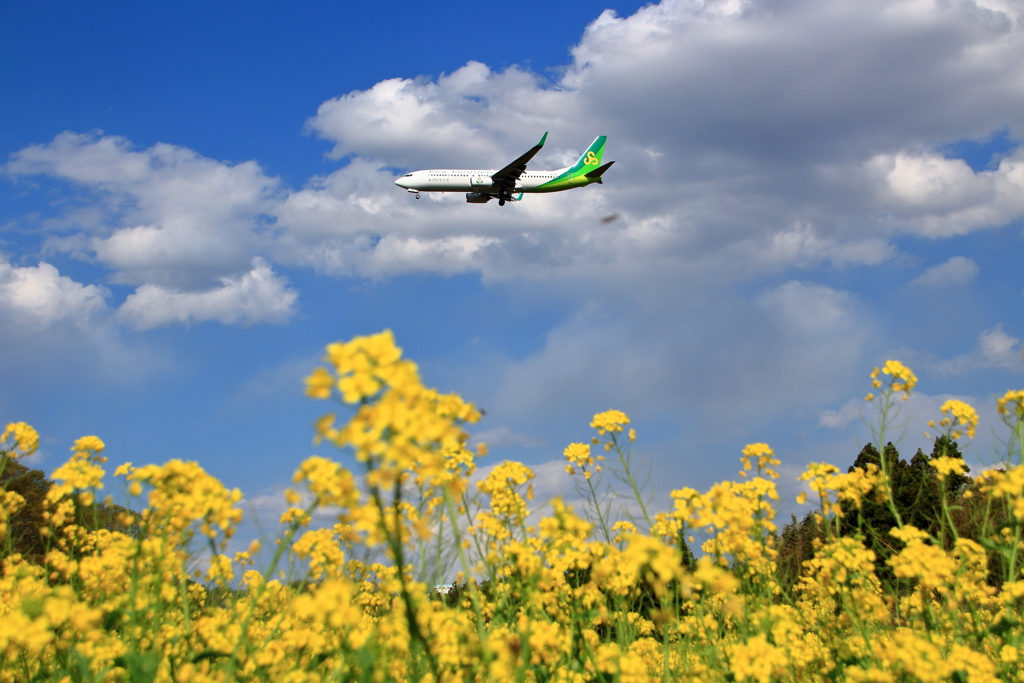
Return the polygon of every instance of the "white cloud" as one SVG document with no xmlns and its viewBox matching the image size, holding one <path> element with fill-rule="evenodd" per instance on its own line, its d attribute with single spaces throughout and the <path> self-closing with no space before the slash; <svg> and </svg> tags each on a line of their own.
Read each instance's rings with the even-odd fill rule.
<svg viewBox="0 0 1024 683">
<path fill-rule="evenodd" d="M 749 419 L 763 419 L 815 401 L 830 400 L 859 359 L 875 325 L 851 294 L 815 284 L 791 281 L 745 300 L 733 301 L 728 309 L 717 308 L 717 296 L 706 302 L 677 299 L 670 315 L 659 306 L 646 310 L 612 310 L 594 305 L 549 331 L 543 349 L 521 361 L 509 363 L 495 398 L 488 401 L 502 415 L 544 415 L 549 420 L 570 414 L 576 418 L 611 408 L 648 415 L 677 415 L 679 420 L 700 421 L 703 428 L 735 425 Z"/>
<path fill-rule="evenodd" d="M 544 444 L 540 441 L 515 431 L 505 426 L 499 426 L 472 434 L 470 445 L 475 448 L 479 443 L 485 443 L 491 451 L 512 446 L 536 447 Z"/>
<path fill-rule="evenodd" d="M 410 201 L 385 183 L 358 201 L 373 208 L 344 211 L 347 235 L 359 224 L 370 234 L 436 239 L 486 238 L 488 248 L 458 260 L 459 268 L 478 269 L 487 277 L 587 277 L 594 270 L 627 274 L 665 268 L 728 278 L 822 263 L 875 265 L 896 255 L 888 240 L 898 230 L 941 236 L 1004 224 L 1024 214 L 1024 191 L 1018 154 L 1003 160 L 998 170 L 975 173 L 960 159 L 946 159 L 926 151 L 961 138 L 983 136 L 1005 125 L 1022 130 L 1024 95 L 1016 85 L 1024 49 L 1018 12 L 996 4 L 944 6 L 895 0 L 876 4 L 780 2 L 769 12 L 754 4 L 733 1 L 694 3 L 667 0 L 622 19 L 607 11 L 588 27 L 567 70 L 552 84 L 514 67 L 498 73 L 477 62 L 437 78 L 394 79 L 326 101 L 307 124 L 317 135 L 334 143 L 333 155 L 379 160 L 394 167 L 495 166 L 521 152 L 543 129 L 552 131 L 537 163 L 546 167 L 565 165 L 589 138 L 580 139 L 580 119 L 609 137 L 608 153 L 619 161 L 592 203 L 560 195 L 554 203 L 535 196 L 508 212 L 476 211 L 454 199 L 429 207 L 413 204 L 414 235 L 404 226 Z M 390 250 L 387 241 L 352 237 L 338 241 L 314 253 L 349 272 L 392 273 L 430 268 L 453 273 L 450 259 L 431 259 L 431 251 Z M 319 213 L 331 204 L 331 180 L 288 200 L 296 207 L 316 194 Z M 281 221 L 298 229 L 313 216 L 294 211 Z M 623 220 L 600 225 L 599 217 L 618 213 Z"/>
<path fill-rule="evenodd" d="M 895 219 L 914 231 L 931 237 L 943 237 L 968 233 L 973 230 L 1005 224 L 1024 216 L 1024 149 L 1018 148 L 1015 154 L 1002 159 L 996 170 L 975 172 L 961 159 L 948 159 L 935 154 L 882 154 L 867 162 L 866 170 L 878 187 L 880 208 L 889 211 Z"/>
<path fill-rule="evenodd" d="M 109 292 L 104 286 L 81 283 L 61 273 L 52 264 L 41 262 L 35 266 L 14 266 L 5 255 L 0 255 L 0 359 L 0 373 L 11 387 L 21 388 L 0 394 L 0 411 L 18 409 L 31 398 L 43 379 L 58 377 L 62 383 L 70 376 L 119 384 L 132 384 L 167 369 L 171 363 L 168 358 L 143 345 L 126 343 L 114 321 L 113 312 L 108 305 Z"/>
<path fill-rule="evenodd" d="M 130 295 L 118 311 L 119 318 L 139 329 L 147 329 L 173 323 L 189 324 L 195 322 L 215 320 L 224 324 L 285 323 L 293 314 L 297 293 L 262 260 L 257 258 L 253 262 L 251 271 L 238 278 L 223 278 L 221 287 L 207 291 L 187 292 L 168 290 L 158 285 L 150 284 L 143 285 Z"/>
<path fill-rule="evenodd" d="M 252 162 L 229 165 L 165 143 L 136 151 L 123 138 L 68 133 L 15 154 L 4 170 L 16 177 L 43 173 L 73 181 L 95 192 L 105 213 L 69 212 L 64 221 L 76 219 L 87 240 L 54 235 L 49 248 L 71 250 L 111 267 L 113 281 L 187 291 L 201 291 L 245 272 L 252 256 L 344 276 L 384 277 L 411 272 L 480 272 L 485 279 L 539 279 L 631 288 L 654 272 L 673 274 L 679 288 L 748 280 L 758 275 L 821 265 L 876 265 L 897 255 L 889 239 L 902 230 L 940 237 L 1007 223 L 1024 215 L 1024 150 L 1003 159 L 997 170 L 975 173 L 961 160 L 944 158 L 928 150 L 1007 127 L 1013 136 L 1024 129 L 1024 92 L 1018 86 L 1024 36 L 1018 10 L 995 2 L 943 4 L 888 0 L 873 3 L 780 1 L 770 8 L 738 0 L 664 1 L 622 19 L 606 11 L 586 29 L 568 67 L 551 81 L 516 67 L 497 72 L 474 60 L 449 75 L 388 80 L 325 101 L 306 125 L 350 163 L 291 192 Z M 394 187 L 390 167 L 499 166 L 523 152 L 545 130 L 552 132 L 535 165 L 552 168 L 567 164 L 596 133 L 609 134 L 608 157 L 618 161 L 603 186 L 551 196 L 531 196 L 515 207 L 467 206 L 459 195 L 416 200 Z"/>
<path fill-rule="evenodd" d="M 913 286 L 934 287 L 965 284 L 973 280 L 979 271 L 979 267 L 976 262 L 968 258 L 958 256 L 951 258 L 945 262 L 928 268 L 919 276 L 909 283 Z"/>
<path fill-rule="evenodd" d="M 266 212 L 277 204 L 274 197 L 280 182 L 265 175 L 255 162 L 231 164 L 210 160 L 189 149 L 161 143 L 144 150 L 136 150 L 122 137 L 64 132 L 50 143 L 23 148 L 3 168 L 11 176 L 46 174 L 83 186 L 95 194 L 85 213 L 72 210 L 57 227 L 74 231 L 82 236 L 72 241 L 58 237 L 50 241 L 49 248 L 85 254 L 112 269 L 112 281 L 129 284 L 147 284 L 190 289 L 208 287 L 223 278 L 244 272 L 254 252 L 269 240 Z"/>
<path fill-rule="evenodd" d="M 963 162 L 936 154 L 950 143 L 1006 129 L 1011 140 L 1024 136 L 1024 90 L 1020 86 L 1024 31 L 1018 3 L 778 0 L 772 3 L 666 0 L 622 19 L 606 11 L 586 29 L 568 66 L 551 81 L 516 67 L 497 72 L 476 61 L 444 76 L 390 79 L 325 101 L 307 124 L 346 164 L 290 191 L 252 162 L 225 163 L 170 144 L 136 150 L 121 137 L 65 134 L 17 153 L 3 169 L 17 178 L 45 174 L 75 183 L 87 200 L 49 218 L 49 247 L 108 267 L 111 281 L 137 286 L 116 317 L 139 328 L 214 319 L 228 325 L 286 321 L 296 307 L 296 294 L 271 267 L 308 267 L 333 276 L 381 278 L 408 273 L 480 273 L 486 283 L 501 281 L 539 298 L 557 299 L 574 312 L 549 330 L 539 351 L 508 362 L 489 401 L 504 424 L 535 434 L 507 417 L 585 415 L 612 407 L 681 416 L 679 420 L 754 420 L 836 400 L 879 330 L 854 293 L 814 283 L 818 268 L 869 268 L 900 257 L 893 240 L 905 232 L 939 238 L 1005 224 L 1024 216 L 1024 149 L 1011 154 L 994 170 L 975 172 Z M 617 161 L 601 186 L 541 197 L 504 207 L 467 205 L 459 194 L 415 199 L 393 185 L 395 167 L 496 167 L 520 155 L 546 129 L 551 134 L 534 167 L 564 167 L 596 134 L 608 134 L 607 159 Z M 951 372 L 980 363 L 1003 368 L 1017 341 L 998 330 L 964 360 L 947 361 Z M 969 278 L 969 259 L 938 265 L 946 279 Z"/>
<path fill-rule="evenodd" d="M 1020 339 L 1007 334 L 1000 323 L 991 329 L 980 333 L 977 347 L 969 353 L 936 363 L 935 370 L 942 375 L 959 375 L 975 369 L 988 368 L 999 368 L 1024 372 L 1024 358 L 1022 358 Z"/>
<path fill-rule="evenodd" d="M 62 275 L 53 265 L 43 262 L 33 267 L 22 267 L 12 266 L 7 258 L 0 255 L 0 317 L 7 318 L 9 324 L 22 326 L 32 331 L 42 331 L 56 324 L 66 322 L 79 327 L 89 325 L 93 319 L 107 312 L 106 298 L 110 295 L 105 288 L 95 285 L 84 285 Z"/>
<path fill-rule="evenodd" d="M 864 399 L 850 399 L 841 408 L 834 410 L 822 411 L 819 417 L 818 426 L 835 429 L 845 427 L 862 416 L 865 403 Z"/>
<path fill-rule="evenodd" d="M 543 80 L 514 66 L 502 73 L 494 73 L 484 64 L 471 61 L 451 75 L 443 75 L 435 80 L 398 78 L 382 81 L 367 91 L 354 91 L 321 104 L 315 116 L 309 119 L 307 126 L 320 137 L 336 143 L 331 155 L 336 158 L 351 154 L 374 158 L 385 158 L 398 165 L 436 164 L 440 161 L 471 163 L 487 169 L 498 160 L 509 144 L 522 144 L 516 137 L 506 136 L 495 140 L 493 135 L 479 135 L 481 127 L 492 133 L 514 120 L 518 125 L 507 130 L 531 130 L 549 125 L 556 106 L 542 106 L 545 99 L 559 105 L 564 99 L 553 92 L 551 98 L 543 98 Z"/>
</svg>

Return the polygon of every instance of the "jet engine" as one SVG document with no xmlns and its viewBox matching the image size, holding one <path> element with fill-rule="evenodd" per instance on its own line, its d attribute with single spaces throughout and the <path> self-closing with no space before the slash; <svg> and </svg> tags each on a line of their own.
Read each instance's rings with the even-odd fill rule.
<svg viewBox="0 0 1024 683">
<path fill-rule="evenodd" d="M 469 203 L 486 203 L 491 200 L 491 196 L 487 194 L 475 193 L 471 192 L 466 194 L 466 201 Z"/>
</svg>

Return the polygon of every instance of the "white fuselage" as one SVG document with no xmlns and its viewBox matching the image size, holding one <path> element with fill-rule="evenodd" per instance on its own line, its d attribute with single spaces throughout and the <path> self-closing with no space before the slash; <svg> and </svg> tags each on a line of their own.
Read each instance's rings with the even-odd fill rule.
<svg viewBox="0 0 1024 683">
<path fill-rule="evenodd" d="M 488 192 L 494 189 L 491 178 L 497 171 L 494 169 L 484 170 L 436 169 L 416 171 L 406 174 L 395 181 L 395 184 L 411 191 L 424 192 Z M 527 193 L 537 191 L 551 191 L 538 188 L 558 177 L 568 169 L 560 169 L 553 171 L 527 171 L 522 174 L 515 185 L 514 193 Z"/>
</svg>

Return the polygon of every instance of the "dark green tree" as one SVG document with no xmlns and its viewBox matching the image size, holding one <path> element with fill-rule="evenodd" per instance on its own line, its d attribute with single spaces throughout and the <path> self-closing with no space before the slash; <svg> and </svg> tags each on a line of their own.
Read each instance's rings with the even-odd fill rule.
<svg viewBox="0 0 1024 683">
<path fill-rule="evenodd" d="M 887 473 L 892 505 L 887 502 L 879 502 L 870 496 L 863 501 L 860 510 L 848 502 L 842 504 L 843 516 L 840 522 L 840 533 L 844 535 L 863 534 L 867 543 L 876 552 L 879 577 L 884 581 L 890 581 L 894 578 L 886 561 L 903 548 L 903 544 L 888 533 L 898 525 L 897 514 L 904 525 L 912 525 L 949 544 L 953 540 L 942 509 L 943 490 L 949 505 L 957 500 L 972 479 L 964 475 L 952 475 L 942 482 L 931 461 L 943 456 L 963 459 L 957 443 L 946 436 L 939 436 L 935 441 L 930 457 L 919 449 L 909 463 L 899 457 L 899 453 L 890 441 L 880 453 L 871 443 L 865 446 L 849 470 L 864 468 L 871 462 Z"/>
<path fill-rule="evenodd" d="M 31 469 L 0 453 L 0 489 L 19 493 L 26 500 L 20 510 L 9 518 L 9 534 L 12 552 L 19 553 L 26 559 L 33 562 L 41 563 L 46 552 L 46 546 L 40 531 L 42 520 L 43 502 L 51 483 L 43 471 Z"/>
<path fill-rule="evenodd" d="M 9 519 L 9 533 L 11 541 L 11 552 L 20 554 L 27 560 L 42 564 L 48 549 L 47 541 L 40 530 L 46 527 L 43 517 L 45 496 L 53 483 L 41 470 L 32 469 L 0 453 L 0 488 L 20 494 L 26 500 L 20 510 Z M 136 536 L 141 532 L 137 523 L 125 524 L 125 515 L 131 511 L 119 505 L 100 501 L 88 506 L 76 504 L 74 522 L 87 529 L 106 529 Z"/>
<path fill-rule="evenodd" d="M 815 541 L 825 542 L 825 534 L 820 515 L 816 512 L 809 512 L 803 519 L 798 521 L 794 514 L 789 523 L 785 525 L 778 539 L 776 563 L 776 577 L 779 585 L 786 593 L 791 592 L 804 572 L 804 562 L 812 558 L 815 551 Z"/>
</svg>

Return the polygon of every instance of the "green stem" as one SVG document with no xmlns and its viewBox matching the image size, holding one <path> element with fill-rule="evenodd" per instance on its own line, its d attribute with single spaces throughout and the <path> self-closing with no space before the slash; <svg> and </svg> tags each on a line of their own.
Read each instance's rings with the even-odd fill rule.
<svg viewBox="0 0 1024 683">
<path fill-rule="evenodd" d="M 631 458 L 627 458 L 622 448 L 618 442 L 617 434 L 612 433 L 612 442 L 617 453 L 635 498 L 640 506 L 641 510 L 648 525 L 648 530 L 653 529 L 654 524 L 649 514 L 638 485 L 632 472 L 630 466 Z"/>
<path fill-rule="evenodd" d="M 606 543 L 611 544 L 611 537 L 599 502 L 591 478 L 586 475 L 588 474 L 584 466 L 583 471 L 594 506 L 596 512 L 604 535 Z"/>
<path fill-rule="evenodd" d="M 426 656 L 432 674 L 435 681 L 440 681 L 438 665 L 436 659 L 431 651 L 429 642 L 422 632 L 416 619 L 416 613 L 408 587 L 405 574 L 405 565 L 401 530 L 402 524 L 398 508 L 401 501 L 401 482 L 399 476 L 395 483 L 392 505 L 394 512 L 394 531 L 389 529 L 386 519 L 386 512 L 378 486 L 370 486 L 371 495 L 378 510 L 385 535 L 396 565 L 397 573 L 400 585 L 400 595 L 404 605 L 407 622 L 407 626 L 411 638 L 420 643 Z"/>
</svg>

